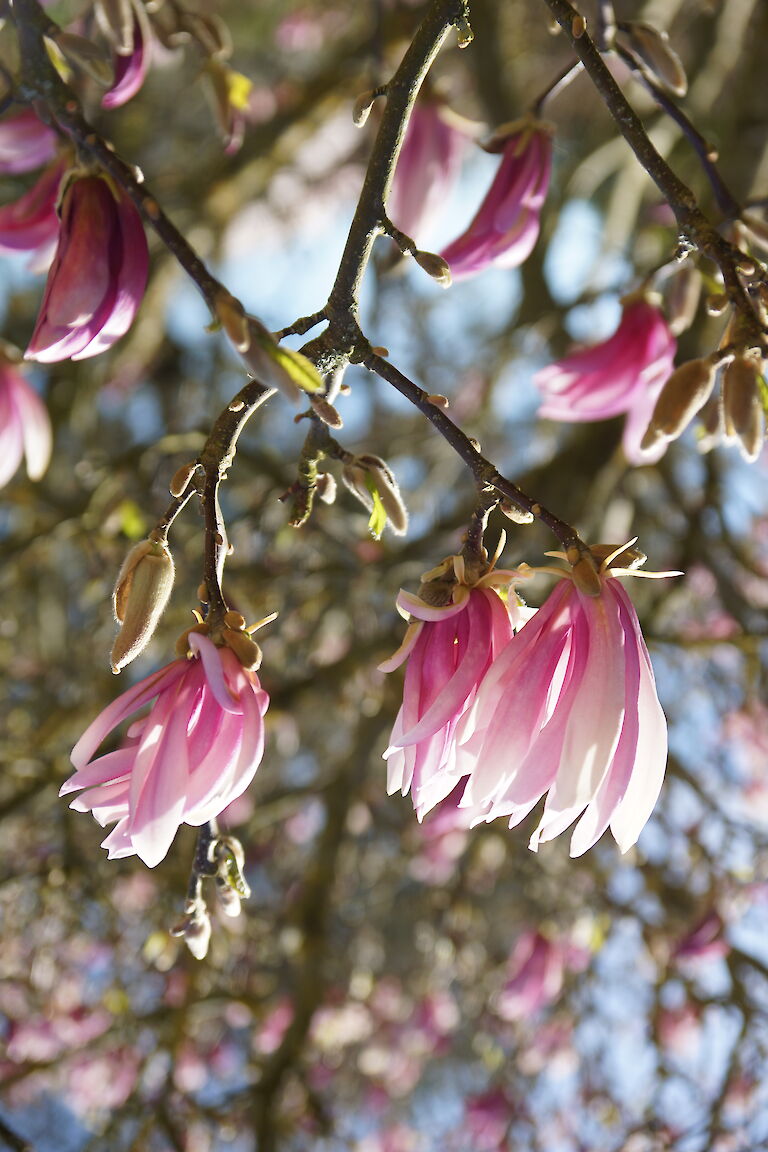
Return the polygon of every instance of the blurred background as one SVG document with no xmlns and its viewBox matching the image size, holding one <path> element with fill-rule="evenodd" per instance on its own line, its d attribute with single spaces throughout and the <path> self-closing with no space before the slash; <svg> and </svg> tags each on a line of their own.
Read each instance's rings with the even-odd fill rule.
<svg viewBox="0 0 768 1152">
<path fill-rule="evenodd" d="M 448 396 L 454 417 L 504 473 L 595 543 L 639 538 L 651 569 L 683 569 L 678 581 L 632 583 L 670 728 L 670 765 L 660 802 L 636 849 L 622 857 L 609 837 L 572 862 L 565 837 L 529 853 L 530 822 L 509 832 L 502 821 L 469 831 L 450 806 L 417 823 L 409 798 L 386 797 L 384 752 L 403 679 L 375 670 L 403 638 L 394 596 L 458 547 L 475 499 L 471 480 L 446 444 L 382 381 L 352 367 L 338 438 L 347 450 L 382 455 L 396 474 L 412 517 L 408 536 L 370 539 L 365 511 L 346 490 L 296 531 L 280 498 L 292 484 L 305 429 L 277 395 L 248 423 L 222 495 L 233 548 L 224 589 L 248 621 L 278 610 L 279 619 L 261 634 L 263 683 L 271 696 L 267 752 L 253 784 L 223 821 L 242 839 L 252 895 L 238 920 L 217 917 L 208 958 L 198 963 L 167 930 L 182 910 L 195 834 L 183 827 L 167 859 L 153 871 L 134 858 L 107 863 L 98 826 L 57 798 L 75 740 L 116 693 L 168 661 L 197 601 L 203 524 L 192 502 L 171 530 L 178 582 L 152 646 L 117 680 L 109 670 L 112 583 L 126 552 L 164 513 L 172 474 L 200 450 L 212 421 L 246 379 L 193 286 L 153 236 L 151 282 L 133 330 L 107 355 L 26 370 L 54 421 L 54 460 L 36 485 L 20 471 L 0 494 L 0 655 L 6 682 L 0 714 L 0 1148 L 41 1152 L 344 1152 L 657 1152 L 746 1152 L 768 1143 L 768 873 L 768 622 L 768 490 L 765 457 L 747 465 L 733 446 L 701 454 L 693 428 L 654 467 L 628 468 L 620 449 L 621 420 L 569 426 L 539 421 L 533 374 L 578 342 L 595 343 L 616 329 L 622 296 L 675 253 L 673 220 L 583 75 L 544 110 L 556 127 L 553 177 L 538 243 L 522 270 L 492 270 L 443 291 L 410 261 L 393 271 L 389 241 L 380 240 L 363 288 L 362 329 L 427 391 Z M 392 74 L 425 8 L 418 0 L 198 0 L 197 11 L 222 17 L 232 34 L 231 66 L 252 80 L 242 149 L 227 155 L 218 131 L 197 46 L 153 44 L 153 65 L 141 92 L 125 107 L 105 113 L 95 83 L 78 78 L 88 117 L 143 174 L 169 215 L 245 306 L 275 330 L 322 307 L 334 279 L 376 125 L 352 126 L 354 98 Z M 617 15 L 665 27 L 690 79 L 684 107 L 720 157 L 719 166 L 739 202 L 768 192 L 768 6 L 761 0 L 618 0 Z M 515 119 L 572 58 L 541 0 L 471 0 L 474 43 L 461 53 L 451 35 L 432 73 L 454 111 L 491 127 Z M 419 244 L 437 251 L 466 227 L 499 162 L 468 141 L 459 179 Z M 612 69 L 662 152 L 716 218 L 717 210 L 692 148 L 619 62 Z M 23 349 L 31 335 L 44 281 L 21 256 L 0 263 L 0 333 Z M 499 516 L 488 536 L 509 530 L 503 564 L 536 563 L 557 543 L 539 526 L 514 526 Z M 678 343 L 682 360 L 710 352 L 724 324 L 701 309 Z M 52 18 L 89 32 L 87 5 L 49 4 Z M 31 176 L 1 176 L 0 201 L 9 203 L 31 185 Z M 158 22 L 179 4 L 147 5 Z M 7 26 L 0 47 L 13 54 Z"/>
</svg>

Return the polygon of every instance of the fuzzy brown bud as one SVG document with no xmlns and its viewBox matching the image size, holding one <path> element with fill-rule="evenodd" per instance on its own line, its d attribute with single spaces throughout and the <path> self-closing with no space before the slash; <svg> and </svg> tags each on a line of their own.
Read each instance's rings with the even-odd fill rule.
<svg viewBox="0 0 768 1152">
<path fill-rule="evenodd" d="M 177 498 L 183 494 L 187 487 L 197 467 L 197 461 L 192 461 L 183 465 L 177 470 L 172 478 L 169 488 L 171 495 Z"/>
<path fill-rule="evenodd" d="M 374 90 L 367 90 L 360 94 L 355 101 L 353 107 L 352 117 L 354 125 L 358 127 L 363 127 L 368 119 L 378 92 Z"/>
<path fill-rule="evenodd" d="M 209 915 L 206 907 L 201 899 L 187 901 L 185 908 L 184 916 L 170 930 L 171 936 L 183 938 L 192 955 L 197 959 L 202 960 L 207 954 L 211 936 L 211 925 Z"/>
<path fill-rule="evenodd" d="M 113 646 L 110 659 L 113 673 L 117 673 L 139 655 L 149 641 L 167 603 L 174 582 L 174 562 L 166 544 L 146 539 L 132 548 L 121 567 L 113 593 L 113 605 L 115 617 L 121 627 Z"/>
<path fill-rule="evenodd" d="M 532 512 L 519 508 L 510 501 L 503 498 L 499 505 L 501 512 L 509 519 L 515 523 L 523 525 L 533 523 L 534 517 Z"/>
<path fill-rule="evenodd" d="M 325 424 L 334 429 L 339 429 L 344 426 L 342 419 L 336 408 L 323 396 L 315 396 L 310 396 L 310 402 L 315 413 Z"/>
<path fill-rule="evenodd" d="M 661 436 L 670 441 L 679 437 L 695 415 L 708 400 L 714 385 L 716 369 L 711 360 L 695 359 L 685 363 L 675 370 L 665 384 L 657 400 L 648 429 L 640 446 L 646 449 L 656 444 Z"/>
<path fill-rule="evenodd" d="M 220 635 L 225 644 L 232 650 L 246 670 L 255 671 L 260 667 L 262 659 L 262 653 L 258 644 L 248 635 L 243 631 L 224 627 L 221 631 Z"/>
<path fill-rule="evenodd" d="M 405 535 L 408 527 L 408 513 L 401 496 L 397 482 L 392 472 L 380 457 L 369 454 L 363 454 L 352 459 L 343 467 L 342 478 L 345 484 L 370 512 L 374 509 L 374 502 L 371 487 L 375 488 L 387 518 L 387 524 L 396 535 Z"/>
<path fill-rule="evenodd" d="M 668 325 L 673 335 L 678 336 L 690 327 L 695 317 L 701 295 L 702 279 L 701 274 L 694 264 L 689 261 L 677 268 L 670 280 L 667 293 L 666 306 Z"/>
<path fill-rule="evenodd" d="M 751 463 L 758 457 L 762 449 L 764 438 L 764 418 L 759 389 L 760 364 L 753 356 L 738 356 L 725 367 L 722 384 L 723 412 L 726 438 L 737 441 L 743 456 Z"/>
<path fill-rule="evenodd" d="M 329 473 L 322 473 L 317 475 L 316 484 L 316 492 L 319 499 L 324 503 L 329 505 L 334 503 L 337 495 L 337 487 L 335 477 Z"/>
</svg>

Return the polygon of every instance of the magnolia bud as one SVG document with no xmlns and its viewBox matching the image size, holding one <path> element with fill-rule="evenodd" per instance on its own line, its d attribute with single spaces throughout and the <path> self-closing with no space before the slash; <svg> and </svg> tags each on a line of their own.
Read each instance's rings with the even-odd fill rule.
<svg viewBox="0 0 768 1152">
<path fill-rule="evenodd" d="M 764 434 L 764 419 L 759 390 L 760 365 L 753 356 L 736 356 L 726 367 L 723 374 L 722 390 L 725 433 L 728 439 L 736 440 L 745 459 L 752 463 L 758 456 L 763 446 Z"/>
<path fill-rule="evenodd" d="M 315 414 L 327 425 L 332 428 L 337 429 L 343 427 L 343 421 L 337 409 L 323 396 L 314 395 L 310 397 L 310 403 Z"/>
<path fill-rule="evenodd" d="M 183 918 L 170 929 L 170 934 L 175 937 L 182 937 L 193 956 L 200 960 L 204 959 L 207 953 L 211 937 L 211 924 L 207 909 L 202 900 L 188 900 Z"/>
<path fill-rule="evenodd" d="M 689 328 L 695 317 L 701 295 L 702 277 L 695 265 L 688 261 L 675 271 L 670 280 L 667 293 L 666 306 L 668 325 L 673 335 L 678 336 Z"/>
<path fill-rule="evenodd" d="M 359 95 L 355 101 L 353 107 L 352 117 L 354 125 L 358 127 L 363 127 L 367 121 L 373 106 L 377 93 L 373 90 L 367 90 Z"/>
<path fill-rule="evenodd" d="M 646 449 L 658 443 L 659 434 L 670 440 L 679 437 L 695 415 L 708 400 L 714 385 L 716 369 L 711 360 L 695 359 L 685 363 L 675 370 L 665 384 L 657 400 L 648 429 L 640 446 Z"/>
<path fill-rule="evenodd" d="M 502 499 L 499 505 L 501 512 L 509 519 L 515 523 L 520 524 L 528 524 L 533 522 L 534 516 L 532 512 L 519 508 L 507 499 Z"/>
<path fill-rule="evenodd" d="M 174 562 L 166 544 L 149 539 L 141 542 L 132 548 L 121 567 L 113 593 L 113 605 L 115 617 L 121 627 L 113 646 L 110 659 L 113 673 L 117 673 L 140 653 L 149 641 L 169 598 L 174 578 Z"/>
<path fill-rule="evenodd" d="M 442 287 L 446 288 L 450 286 L 452 281 L 450 266 L 440 255 L 423 251 L 417 251 L 412 254 L 416 262 L 424 270 Z"/>
<path fill-rule="evenodd" d="M 644 67 L 665 89 L 678 96 L 684 96 L 687 91 L 687 77 L 680 58 L 670 45 L 667 33 L 645 23 L 632 22 L 623 25 L 617 36 L 639 60 Z"/>
<path fill-rule="evenodd" d="M 197 467 L 197 461 L 192 461 L 181 466 L 174 475 L 169 486 L 169 490 L 172 496 L 176 498 L 180 497 L 186 489 Z"/>
<path fill-rule="evenodd" d="M 374 504 L 372 489 L 376 491 L 387 518 L 387 523 L 396 535 L 405 535 L 408 527 L 408 513 L 403 501 L 394 475 L 382 459 L 369 453 L 354 458 L 343 467 L 342 478 L 346 486 L 363 504 L 369 510 L 373 510 Z"/>
<path fill-rule="evenodd" d="M 329 505 L 335 502 L 337 491 L 337 487 L 335 477 L 329 473 L 322 473 L 317 475 L 316 484 L 316 492 L 319 499 L 324 503 Z"/>
</svg>

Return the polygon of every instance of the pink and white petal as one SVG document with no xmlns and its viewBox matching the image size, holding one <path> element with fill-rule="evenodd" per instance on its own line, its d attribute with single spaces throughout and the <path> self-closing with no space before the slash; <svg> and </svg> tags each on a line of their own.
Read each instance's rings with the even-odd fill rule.
<svg viewBox="0 0 768 1152">
<path fill-rule="evenodd" d="M 377 666 L 379 671 L 386 673 L 392 672 L 402 665 L 413 650 L 424 624 L 420 619 L 409 623 L 402 643 L 395 653 Z"/>
<path fill-rule="evenodd" d="M 137 752 L 131 780 L 130 813 L 130 834 L 136 853 L 149 867 L 153 867 L 165 857 L 183 819 L 189 775 L 187 732 L 191 691 L 182 680 L 160 698 L 151 713 Z"/>
<path fill-rule="evenodd" d="M 52 447 L 52 434 L 50 420 L 46 406 L 31 386 L 22 377 L 18 377 L 13 394 L 13 399 L 19 414 L 27 471 L 31 480 L 39 480 L 45 472 L 50 459 Z"/>
<path fill-rule="evenodd" d="M 189 646 L 192 651 L 198 653 L 204 672 L 206 682 L 221 708 L 230 713 L 239 713 L 241 709 L 240 702 L 234 697 L 227 684 L 222 663 L 221 650 L 216 647 L 209 638 L 198 633 L 192 633 L 189 637 Z"/>
<path fill-rule="evenodd" d="M 417 596 L 401 589 L 396 600 L 396 605 L 398 609 L 423 621 L 439 622 L 450 618 L 464 610 L 468 602 L 468 596 L 460 597 L 458 601 L 441 607 L 435 607 L 427 604 Z"/>
<path fill-rule="evenodd" d="M 133 764 L 134 756 L 134 749 L 121 748 L 95 759 L 73 774 L 61 787 L 59 793 L 60 797 L 83 788 L 90 788 L 100 784 L 107 783 L 129 775 Z"/>
<path fill-rule="evenodd" d="M 128 821 L 126 817 L 116 825 L 102 843 L 101 847 L 108 850 L 108 859 L 120 859 L 136 854 L 128 829 Z"/>
</svg>

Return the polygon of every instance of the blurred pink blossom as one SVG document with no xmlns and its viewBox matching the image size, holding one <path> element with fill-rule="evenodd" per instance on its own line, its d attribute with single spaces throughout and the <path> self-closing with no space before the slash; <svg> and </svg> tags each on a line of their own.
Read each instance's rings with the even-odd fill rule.
<svg viewBox="0 0 768 1152">
<path fill-rule="evenodd" d="M 673 952 L 674 959 L 687 961 L 722 957 L 729 952 L 730 946 L 723 936 L 725 926 L 722 917 L 715 909 L 710 909 L 678 943 Z"/>
<path fill-rule="evenodd" d="M 25 459 L 29 479 L 38 480 L 45 473 L 51 455 L 52 437 L 50 422 L 46 406 L 19 370 L 0 354 L 0 488 L 8 482 Z"/>
<path fill-rule="evenodd" d="M 264 745 L 264 717 L 269 699 L 255 672 L 245 670 L 231 650 L 216 647 L 209 638 L 193 632 L 188 639 L 193 658 L 177 660 L 129 689 L 103 711 L 85 732 L 71 753 L 76 772 L 61 788 L 61 796 L 81 789 L 87 790 L 70 804 L 76 811 L 91 811 L 101 826 L 118 821 L 103 844 L 112 859 L 136 854 L 151 868 L 164 858 L 181 823 L 199 826 L 217 815 L 249 785 L 261 759 Z M 93 757 L 102 742 L 119 724 L 154 699 L 149 715 L 130 727 L 127 740 L 118 750 Z"/>
<path fill-rule="evenodd" d="M 465 1104 L 464 1129 L 470 1138 L 473 1152 L 503 1152 L 509 1147 L 508 1140 L 510 1123 L 514 1114 L 514 1108 L 502 1088 L 495 1088 L 468 1098 Z"/>
<path fill-rule="evenodd" d="M 509 1021 L 525 1018 L 557 998 L 562 988 L 565 968 L 565 956 L 563 947 L 559 941 L 548 938 L 540 932 L 528 929 L 518 937 L 510 959 L 508 976 L 496 999 L 496 1013 L 502 1019 Z"/>
<path fill-rule="evenodd" d="M 148 271 L 148 248 L 141 217 L 132 202 L 108 180 L 94 174 L 72 178 L 63 194 L 61 205 L 61 228 L 57 250 L 49 273 L 38 319 L 26 354 L 28 358 L 48 363 L 68 358 L 83 359 L 97 354 L 112 346 L 130 328 L 144 293 Z"/>
<path fill-rule="evenodd" d="M 411 115 L 395 172 L 388 204 L 388 212 L 393 224 L 419 244 L 426 226 L 439 208 L 445 203 L 456 179 L 467 139 L 466 134 L 457 128 L 443 104 L 435 100 L 423 99 L 416 103 Z"/>
<path fill-rule="evenodd" d="M 627 413 L 622 444 L 627 458 L 631 464 L 649 463 L 659 459 L 666 447 L 666 442 L 650 450 L 640 450 L 640 443 L 649 423 L 659 393 L 672 372 L 676 343 L 659 308 L 645 294 L 635 294 L 624 299 L 621 321 L 615 333 L 608 339 L 590 347 L 580 349 L 536 374 L 533 380 L 544 398 L 538 414 L 545 418 L 570 422 L 602 420 Z"/>
<path fill-rule="evenodd" d="M 534 121 L 516 122 L 497 134 L 487 148 L 503 153 L 501 162 L 490 188 L 477 213 L 465 232 L 440 253 L 450 266 L 453 279 L 458 280 L 477 273 L 492 265 L 504 268 L 518 267 L 529 256 L 538 238 L 541 212 L 549 186 L 552 155 L 552 132 L 548 125 Z"/>
<path fill-rule="evenodd" d="M 14 201 L 0 207 L 0 252 L 33 251 L 43 248 L 51 249 L 47 256 L 50 260 L 53 245 L 58 238 L 60 222 L 56 211 L 61 180 L 65 169 L 65 161 L 60 159 L 53 163 L 44 170 L 32 188 Z"/>
<path fill-rule="evenodd" d="M 49 162 L 55 155 L 58 139 L 56 133 L 41 121 L 32 110 L 26 110 L 0 120 L 0 174 L 16 174 L 30 171 Z"/>
</svg>

